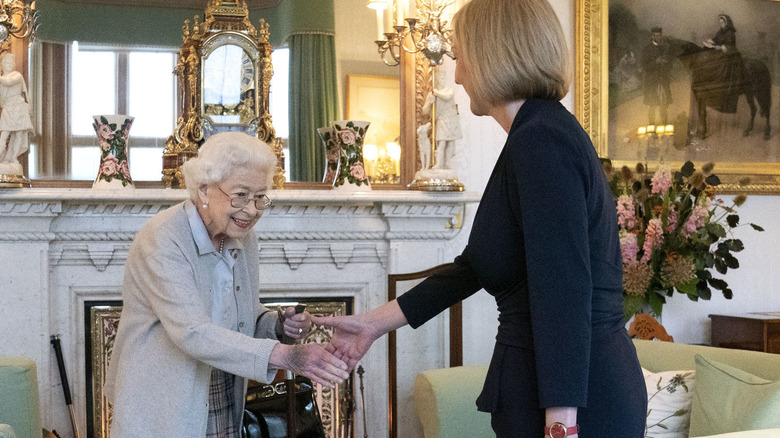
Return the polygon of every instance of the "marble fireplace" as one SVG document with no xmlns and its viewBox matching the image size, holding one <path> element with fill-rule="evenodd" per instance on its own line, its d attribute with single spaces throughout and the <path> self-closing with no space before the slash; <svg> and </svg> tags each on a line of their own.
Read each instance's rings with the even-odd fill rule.
<svg viewBox="0 0 780 438">
<path fill-rule="evenodd" d="M 186 198 L 183 190 L 146 189 L 103 191 L 87 189 L 0 189 L 0 356 L 27 356 L 37 363 L 43 427 L 56 430 L 64 438 L 72 435 L 68 410 L 64 401 L 59 372 L 50 342 L 51 335 L 60 335 L 80 436 L 86 436 L 88 418 L 94 417 L 88 391 L 93 371 L 87 364 L 90 310 L 93 306 L 120 301 L 123 269 L 129 247 L 137 231 L 154 214 Z M 355 312 L 363 312 L 387 302 L 387 274 L 419 271 L 447 261 L 444 255 L 447 243 L 457 235 L 468 204 L 479 201 L 478 193 L 434 193 L 410 191 L 378 191 L 351 193 L 333 191 L 284 190 L 268 193 L 274 203 L 256 226 L 260 249 L 261 297 L 270 301 L 306 300 L 349 303 L 346 307 Z M 380 339 L 362 361 L 368 387 L 364 395 L 366 430 L 377 436 L 387 436 L 387 342 Z M 443 351 L 445 324 L 435 324 L 423 341 L 425 350 Z M 358 402 L 353 436 L 363 436 L 363 410 Z"/>
</svg>

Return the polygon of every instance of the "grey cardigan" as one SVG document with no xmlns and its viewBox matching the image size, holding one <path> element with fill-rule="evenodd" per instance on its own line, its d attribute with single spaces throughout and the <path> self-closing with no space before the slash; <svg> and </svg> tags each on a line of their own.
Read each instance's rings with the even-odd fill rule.
<svg viewBox="0 0 780 438">
<path fill-rule="evenodd" d="M 276 344 L 275 325 L 278 317 L 259 303 L 259 257 L 256 235 L 251 231 L 240 243 L 243 247 L 235 260 L 234 281 L 238 312 L 238 333 L 211 322 L 212 293 L 210 289 L 212 273 L 219 257 L 212 245 L 197 247 L 184 207 L 182 202 L 154 216 L 139 232 L 130 248 L 124 273 L 123 308 L 104 388 L 105 395 L 114 408 L 111 438 L 205 436 L 208 416 L 208 393 L 212 368 L 217 368 L 236 375 L 236 416 L 243 414 L 247 377 L 264 383 L 272 380 L 276 370 L 269 365 L 270 352 Z"/>
</svg>

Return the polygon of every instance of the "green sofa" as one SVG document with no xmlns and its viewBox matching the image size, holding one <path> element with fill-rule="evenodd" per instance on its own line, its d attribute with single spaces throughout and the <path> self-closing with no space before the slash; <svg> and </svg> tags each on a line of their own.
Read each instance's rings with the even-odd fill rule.
<svg viewBox="0 0 780 438">
<path fill-rule="evenodd" d="M 39 393 L 38 387 L 37 370 L 35 362 L 28 358 L 22 357 L 0 357 L 0 424 L 7 424 L 12 428 L 17 438 L 41 438 L 42 434 Z"/>
<path fill-rule="evenodd" d="M 414 389 L 415 409 L 422 425 L 425 438 L 467 438 L 494 437 L 490 424 L 490 415 L 476 410 L 475 401 L 480 392 L 487 370 L 487 366 L 466 366 L 452 368 L 429 370 L 419 374 L 416 378 Z M 655 373 L 663 371 L 688 370 L 696 368 L 694 356 L 698 354 L 708 359 L 738 368 L 767 380 L 780 381 L 780 355 L 750 351 L 656 341 L 634 340 L 640 362 L 644 368 Z M 780 429 L 767 430 L 717 435 L 721 438 L 747 438 L 780 437 Z"/>
</svg>

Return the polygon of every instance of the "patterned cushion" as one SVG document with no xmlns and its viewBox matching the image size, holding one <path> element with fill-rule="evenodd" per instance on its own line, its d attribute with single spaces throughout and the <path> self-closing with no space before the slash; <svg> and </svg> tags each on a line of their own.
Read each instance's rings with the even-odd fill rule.
<svg viewBox="0 0 780 438">
<path fill-rule="evenodd" d="M 653 373 L 643 368 L 648 397 L 648 410 L 645 436 L 656 438 L 687 438 L 689 430 L 693 383 L 695 374 L 694 370 L 668 371 Z"/>
</svg>

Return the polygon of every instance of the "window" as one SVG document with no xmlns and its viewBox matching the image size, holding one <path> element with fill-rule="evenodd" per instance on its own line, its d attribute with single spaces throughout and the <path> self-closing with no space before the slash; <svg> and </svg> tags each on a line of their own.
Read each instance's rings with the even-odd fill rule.
<svg viewBox="0 0 780 438">
<path fill-rule="evenodd" d="M 176 117 L 176 81 L 173 72 L 176 60 L 176 50 L 132 50 L 95 46 L 81 46 L 75 41 L 71 47 L 71 109 L 70 113 L 71 153 L 70 174 L 73 179 L 86 180 L 94 179 L 100 160 L 100 154 L 95 133 L 92 127 L 93 115 L 110 114 L 125 114 L 135 117 L 128 141 L 131 177 L 137 181 L 157 181 L 161 179 L 162 154 L 166 138 L 173 133 Z"/>
<path fill-rule="evenodd" d="M 128 143 L 131 175 L 134 181 L 161 181 L 163 151 L 166 139 L 173 134 L 179 109 L 177 83 L 174 71 L 178 48 L 162 49 L 149 49 L 80 44 L 75 42 L 68 46 L 70 71 L 56 70 L 44 80 L 56 82 L 54 76 L 60 75 L 58 80 L 69 85 L 69 106 L 62 109 L 70 134 L 62 146 L 68 149 L 69 162 L 63 170 L 67 179 L 93 181 L 101 161 L 97 138 L 92 125 L 94 115 L 125 114 L 135 117 Z M 286 142 L 288 135 L 288 80 L 289 48 L 276 48 L 273 53 L 274 75 L 271 82 L 270 109 L 276 134 Z M 29 163 L 38 163 L 40 147 L 34 143 L 30 145 Z M 36 165 L 29 165 L 29 178 L 46 178 L 50 176 L 40 172 Z"/>
</svg>

